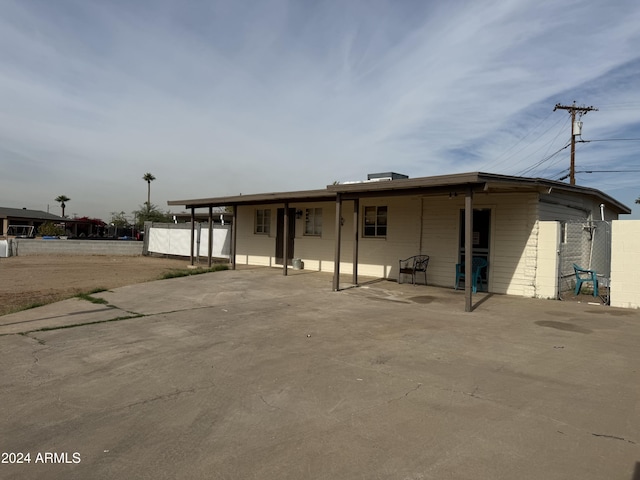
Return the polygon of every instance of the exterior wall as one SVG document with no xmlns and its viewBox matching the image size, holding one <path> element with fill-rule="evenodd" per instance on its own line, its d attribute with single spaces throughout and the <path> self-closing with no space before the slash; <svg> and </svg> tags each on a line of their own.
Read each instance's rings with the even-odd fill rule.
<svg viewBox="0 0 640 480">
<path fill-rule="evenodd" d="M 360 225 L 359 258 L 358 272 L 363 275 L 397 279 L 398 274 L 399 260 L 412 256 L 429 252 L 421 251 L 421 197 L 381 197 L 362 199 L 360 203 Z M 371 238 L 362 236 L 362 227 L 364 219 L 364 206 L 388 206 L 388 229 L 386 238 Z M 350 257 L 352 251 L 349 246 L 348 251 Z M 350 269 L 353 262 L 349 262 Z"/>
<path fill-rule="evenodd" d="M 487 197 L 494 199 L 493 232 L 492 252 L 490 260 L 491 269 L 490 284 L 490 291 L 497 293 L 519 295 L 529 297 L 535 296 L 535 281 L 537 268 L 538 228 L 538 199 L 537 194 L 502 194 Z M 482 201 L 477 201 L 478 206 L 482 206 Z"/>
<path fill-rule="evenodd" d="M 359 275 L 397 279 L 398 260 L 419 254 L 429 254 L 428 284 L 453 288 L 455 280 L 455 264 L 459 262 L 460 240 L 460 215 L 464 208 L 464 196 L 451 197 L 447 196 L 365 198 L 360 201 L 359 256 Z M 543 298 L 555 298 L 557 293 L 558 248 L 561 229 L 559 221 L 538 221 L 539 216 L 561 220 L 585 218 L 588 209 L 568 204 L 568 198 L 545 196 L 545 202 L 539 202 L 539 193 L 475 194 L 474 209 L 491 209 L 491 220 L 488 277 L 489 292 Z M 238 207 L 237 252 L 236 261 L 240 264 L 275 266 L 277 209 L 283 204 Z M 304 212 L 306 208 L 323 208 L 323 233 L 317 237 L 304 235 L 304 214 L 296 220 L 293 257 L 302 259 L 305 269 L 334 272 L 335 228 L 335 202 L 310 202 L 306 203 L 291 203 L 289 207 Z M 388 233 L 386 238 L 362 238 L 363 211 L 365 206 L 388 206 Z M 352 269 L 353 241 L 353 201 L 344 201 L 342 211 L 341 272 L 348 276 Z M 271 208 L 271 231 L 269 235 L 254 234 L 255 212 L 257 208 Z M 599 206 L 594 203 L 591 207 L 599 214 Z"/>
<path fill-rule="evenodd" d="M 430 254 L 428 277 L 429 284 L 452 287 L 455 280 L 455 265 L 459 259 L 460 212 L 464 207 L 464 197 L 443 197 L 391 197 L 369 198 L 360 200 L 359 253 L 359 275 L 386 278 L 397 278 L 398 260 L 419 254 Z M 491 292 L 535 296 L 537 253 L 537 194 L 503 194 L 499 195 L 476 195 L 473 208 L 488 208 L 492 210 L 489 282 Z M 275 266 L 276 211 L 284 205 L 257 205 L 249 207 L 240 207 L 238 213 L 237 250 L 236 261 L 241 264 Z M 323 227 L 321 236 L 304 236 L 304 215 L 296 221 L 294 248 L 294 257 L 303 259 L 305 269 L 333 272 L 335 241 L 335 202 L 290 203 L 290 207 L 304 212 L 306 208 L 323 208 Z M 388 233 L 386 238 L 367 238 L 362 236 L 363 209 L 367 206 L 388 206 Z M 341 271 L 346 274 L 352 271 L 353 238 L 353 201 L 344 201 L 342 211 Z M 254 215 L 257 208 L 271 208 L 271 231 L 268 235 L 254 234 Z"/>
<path fill-rule="evenodd" d="M 388 278 L 397 278 L 398 260 L 420 253 L 420 199 L 416 197 L 388 197 L 362 200 L 360 204 L 359 233 L 359 266 L 358 271 L 360 275 Z M 239 207 L 238 213 L 237 248 L 236 262 L 240 264 L 275 266 L 277 208 L 283 208 L 283 204 Z M 294 258 L 301 258 L 305 269 L 329 272 L 334 272 L 336 206 L 335 202 L 311 202 L 307 203 L 291 203 L 288 207 L 303 211 L 308 208 L 323 208 L 322 234 L 318 236 L 304 235 L 305 220 L 304 213 L 295 223 Z M 344 221 L 342 227 L 341 252 L 341 271 L 347 274 L 353 270 L 353 237 L 354 225 L 353 201 L 344 201 L 342 207 L 342 217 Z M 388 206 L 388 233 L 386 238 L 372 238 L 364 237 L 362 232 L 363 212 L 365 206 Z M 271 231 L 269 235 L 255 234 L 254 229 L 255 210 L 261 208 L 271 209 Z"/>
<path fill-rule="evenodd" d="M 422 199 L 423 204 L 422 223 L 422 247 L 423 253 L 429 255 L 430 259 L 427 271 L 428 283 L 433 285 L 453 287 L 455 282 L 455 266 L 459 259 L 460 212 L 464 207 L 464 198 L 456 197 L 452 198 L 446 197 L 426 197 Z"/>
<path fill-rule="evenodd" d="M 275 266 L 275 249 L 277 209 L 280 205 L 258 205 L 254 206 L 239 206 L 237 214 L 236 247 L 237 251 L 236 256 L 236 263 L 248 265 Z M 269 234 L 254 234 L 255 209 L 271 209 L 271 222 Z"/>
<path fill-rule="evenodd" d="M 335 202 L 321 202 L 297 203 L 294 207 L 304 212 L 308 208 L 322 208 L 322 235 L 305 235 L 305 218 L 303 213 L 302 218 L 296 220 L 296 230 L 294 244 L 294 257 L 303 259 L 305 269 L 318 271 L 333 272 L 334 268 L 335 242 Z M 353 230 L 353 202 L 344 202 L 342 215 L 346 222 L 343 228 L 343 240 L 341 254 L 341 258 L 348 259 L 350 250 L 346 252 L 346 244 L 345 237 L 350 238 L 350 234 Z M 349 241 L 349 246 L 354 242 Z"/>
<path fill-rule="evenodd" d="M 528 296 L 534 296 L 537 255 L 537 194 L 476 194 L 473 201 L 474 209 L 491 209 L 491 221 L 488 276 L 489 291 L 496 293 L 504 293 Z M 442 286 L 453 286 L 455 282 L 455 264 L 459 262 L 460 240 L 460 213 L 464 208 L 464 196 L 451 197 L 424 197 L 423 230 L 423 252 L 431 256 L 429 267 L 429 283 Z"/>
<path fill-rule="evenodd" d="M 564 192 L 559 193 L 552 190 L 552 194 L 540 194 L 540 220 L 545 221 L 562 221 L 595 220 L 602 220 L 600 204 L 594 200 L 588 197 L 579 195 L 574 195 Z M 604 207 L 604 220 L 609 221 L 617 219 L 617 214 Z"/>
<path fill-rule="evenodd" d="M 612 248 L 611 271 L 611 297 L 610 301 L 612 306 L 630 308 L 640 308 L 640 220 L 614 220 L 612 224 Z"/>
</svg>

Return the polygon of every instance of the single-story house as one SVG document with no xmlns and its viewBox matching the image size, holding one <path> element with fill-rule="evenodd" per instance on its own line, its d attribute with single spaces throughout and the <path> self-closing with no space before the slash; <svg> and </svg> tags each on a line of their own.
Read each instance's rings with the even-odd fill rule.
<svg viewBox="0 0 640 480">
<path fill-rule="evenodd" d="M 36 210 L 32 210 L 24 208 L 14 208 L 0 207 L 0 219 L 2 222 L 2 232 L 1 236 L 5 237 L 10 236 L 29 236 L 28 232 L 32 230 L 36 232 L 39 226 L 47 222 L 58 223 L 71 223 L 71 220 L 47 212 Z"/>
<path fill-rule="evenodd" d="M 429 255 L 428 284 L 453 287 L 457 263 L 462 263 L 467 253 L 487 259 L 488 267 L 482 272 L 489 292 L 535 297 L 548 296 L 541 281 L 543 267 L 537 248 L 545 235 L 560 235 L 560 230 L 551 232 L 541 228 L 541 222 L 552 221 L 561 222 L 579 220 L 616 220 L 620 214 L 630 214 L 629 208 L 599 190 L 540 178 L 531 178 L 474 172 L 439 176 L 412 178 L 397 174 L 371 175 L 367 181 L 329 185 L 323 189 L 168 201 L 168 205 L 182 205 L 195 214 L 195 209 L 225 206 L 233 208 L 232 264 L 282 266 L 285 274 L 293 258 L 300 259 L 306 269 L 334 272 L 333 289 L 340 290 L 340 271 L 351 273 L 352 284 L 358 284 L 358 275 L 398 279 L 399 259 L 419 254 Z M 471 310 L 471 287 L 465 284 L 467 310 Z M 465 262 L 466 278 L 471 278 L 471 262 Z"/>
</svg>

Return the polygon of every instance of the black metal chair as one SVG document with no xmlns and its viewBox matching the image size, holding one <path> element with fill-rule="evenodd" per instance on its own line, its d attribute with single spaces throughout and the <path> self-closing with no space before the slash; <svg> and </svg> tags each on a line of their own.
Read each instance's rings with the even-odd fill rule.
<svg viewBox="0 0 640 480">
<path fill-rule="evenodd" d="M 411 275 L 412 279 L 412 284 L 416 285 L 416 273 L 424 273 L 425 285 L 427 284 L 427 269 L 429 261 L 429 255 L 416 255 L 403 260 L 399 260 L 399 265 L 398 284 L 402 283 L 402 275 Z"/>
</svg>

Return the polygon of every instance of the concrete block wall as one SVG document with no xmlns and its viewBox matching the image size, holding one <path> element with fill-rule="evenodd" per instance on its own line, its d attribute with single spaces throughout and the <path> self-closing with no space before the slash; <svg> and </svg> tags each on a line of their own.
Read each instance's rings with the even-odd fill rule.
<svg viewBox="0 0 640 480">
<path fill-rule="evenodd" d="M 612 224 L 612 236 L 611 283 L 611 305 L 616 307 L 633 308 L 640 308 L 640 220 L 614 220 Z"/>
<path fill-rule="evenodd" d="M 535 298 L 555 299 L 557 297 L 558 285 L 559 249 L 561 230 L 561 226 L 559 222 L 553 221 L 540 221 L 538 226 L 537 265 L 535 277 Z"/>
<path fill-rule="evenodd" d="M 111 255 L 134 256 L 142 255 L 143 246 L 143 242 L 134 241 L 84 240 L 68 240 L 16 239 L 11 239 L 12 247 L 11 249 L 12 255 L 18 256 L 41 255 Z"/>
</svg>

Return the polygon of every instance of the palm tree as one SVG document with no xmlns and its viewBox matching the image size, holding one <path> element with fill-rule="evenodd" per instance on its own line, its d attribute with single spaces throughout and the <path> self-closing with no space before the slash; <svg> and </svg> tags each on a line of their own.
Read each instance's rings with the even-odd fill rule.
<svg viewBox="0 0 640 480">
<path fill-rule="evenodd" d="M 155 180 L 156 178 L 153 174 L 149 173 L 145 173 L 143 177 L 141 178 L 147 182 L 148 186 L 148 190 L 147 209 L 149 210 L 151 206 L 150 199 L 150 186 L 151 182 Z"/>
<path fill-rule="evenodd" d="M 62 217 L 65 217 L 65 209 L 66 205 L 65 202 L 67 202 L 71 200 L 70 198 L 65 195 L 59 195 L 59 196 L 55 198 L 55 201 L 59 203 L 62 209 Z"/>
</svg>

